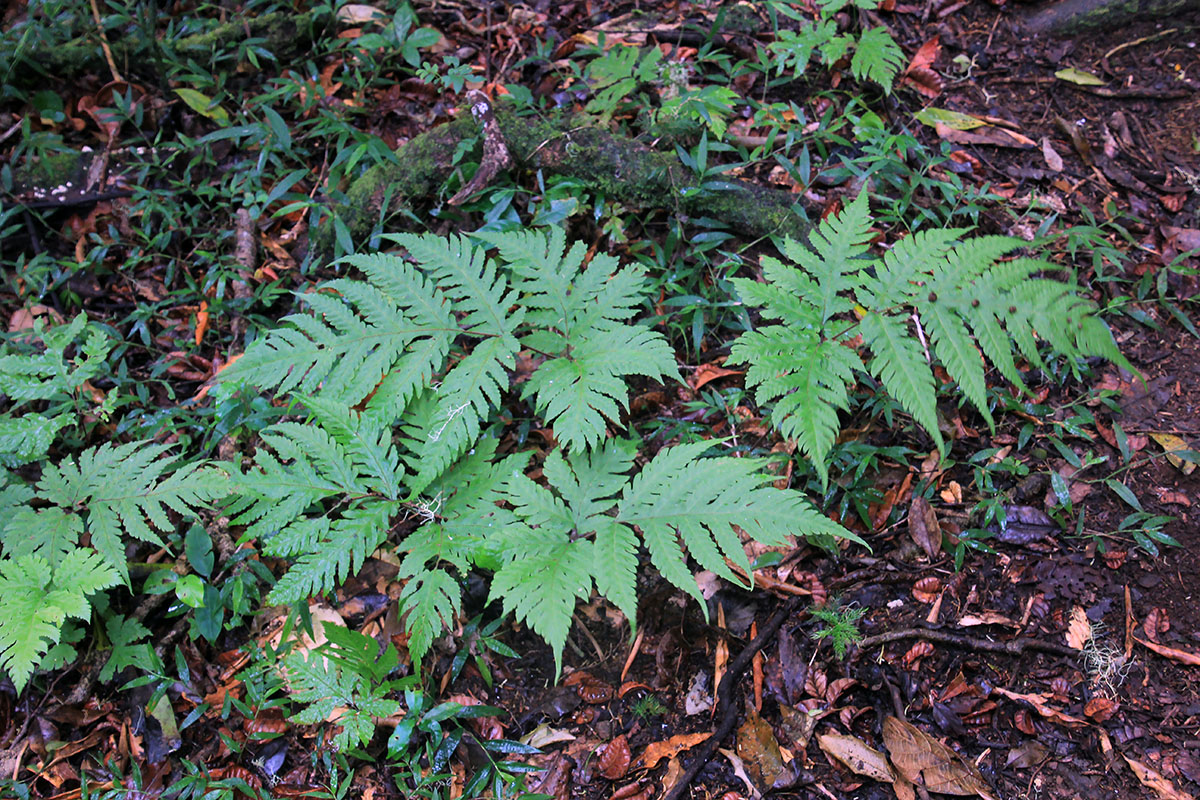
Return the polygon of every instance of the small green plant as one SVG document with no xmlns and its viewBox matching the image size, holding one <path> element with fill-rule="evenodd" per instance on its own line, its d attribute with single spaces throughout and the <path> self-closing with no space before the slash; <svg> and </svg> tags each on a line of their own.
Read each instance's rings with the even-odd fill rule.
<svg viewBox="0 0 1200 800">
<path fill-rule="evenodd" d="M 669 709 L 661 702 L 657 696 L 651 693 L 647 693 L 639 697 L 630 708 L 630 712 L 636 717 L 643 720 L 647 720 L 665 715 Z"/>
<path fill-rule="evenodd" d="M 867 612 L 865 608 L 840 607 L 836 601 L 830 601 L 827 605 L 810 608 L 810 615 L 823 625 L 812 632 L 812 637 L 818 641 L 829 639 L 838 660 L 844 659 L 848 647 L 860 641 L 861 637 L 857 624 Z"/>
<path fill-rule="evenodd" d="M 801 22 L 803 27 L 798 31 L 778 29 L 776 41 L 769 46 L 774 56 L 773 65 L 778 75 L 789 69 L 797 75 L 803 74 L 815 53 L 826 66 L 831 66 L 852 52 L 849 69 L 856 79 L 867 79 L 877 84 L 890 94 L 893 81 L 903 62 L 903 53 L 886 28 L 877 27 L 866 30 L 858 37 L 848 33 L 839 33 L 835 16 L 849 6 L 873 10 L 877 5 L 871 0 L 828 0 L 820 3 L 820 17 L 815 21 L 808 21 L 802 13 L 787 3 L 769 2 L 769 9 Z"/>
</svg>

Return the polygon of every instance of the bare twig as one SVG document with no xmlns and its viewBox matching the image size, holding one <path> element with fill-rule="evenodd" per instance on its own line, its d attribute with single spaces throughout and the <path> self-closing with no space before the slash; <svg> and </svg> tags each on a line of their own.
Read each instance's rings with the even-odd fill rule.
<svg viewBox="0 0 1200 800">
<path fill-rule="evenodd" d="M 857 644 L 858 652 L 862 653 L 888 643 L 910 639 L 919 639 L 951 645 L 970 650 L 1018 655 L 1030 650 L 1039 651 L 1069 657 L 1079 657 L 1079 651 L 1064 645 L 1024 637 L 1002 642 L 935 629 L 917 628 L 891 631 L 862 639 Z"/>
</svg>

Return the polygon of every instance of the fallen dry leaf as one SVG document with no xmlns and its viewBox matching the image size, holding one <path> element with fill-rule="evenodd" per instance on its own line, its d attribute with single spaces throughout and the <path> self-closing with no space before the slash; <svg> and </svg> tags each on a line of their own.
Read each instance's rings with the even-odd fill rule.
<svg viewBox="0 0 1200 800">
<path fill-rule="evenodd" d="M 600 754 L 597 762 L 598 770 L 602 776 L 609 780 L 619 780 L 628 772 L 631 762 L 631 755 L 629 746 L 625 735 L 621 734 L 606 745 Z"/>
<path fill-rule="evenodd" d="M 1084 712 L 1087 717 L 1097 722 L 1101 723 L 1106 721 L 1116 714 L 1120 707 L 1119 702 L 1109 698 L 1101 696 L 1095 696 L 1088 701 L 1085 707 Z"/>
<path fill-rule="evenodd" d="M 751 709 L 747 719 L 737 731 L 736 752 L 752 782 L 759 791 L 764 792 L 773 787 L 776 781 L 784 772 L 785 768 L 779 744 L 770 725 Z"/>
<path fill-rule="evenodd" d="M 1140 762 L 1123 755 L 1123 757 L 1139 781 L 1148 788 L 1152 789 L 1162 800 L 1194 800 L 1193 796 L 1176 788 L 1172 782 L 1152 768 Z"/>
<path fill-rule="evenodd" d="M 1065 166 L 1062 158 L 1055 150 L 1048 137 L 1043 137 L 1041 141 L 1041 147 L 1044 159 L 1048 168 L 1054 172 L 1061 172 Z"/>
<path fill-rule="evenodd" d="M 955 144 L 972 145 L 989 145 L 1021 149 L 1033 149 L 1038 146 L 1032 139 L 1020 133 L 991 125 L 983 125 L 968 131 L 956 129 L 944 124 L 939 123 L 935 127 L 938 136 L 947 141 Z"/>
<path fill-rule="evenodd" d="M 908 519 L 909 532 L 915 543 L 921 547 L 931 560 L 936 558 L 941 549 L 942 539 L 941 529 L 936 513 L 927 499 L 920 495 L 915 495 L 910 504 Z"/>
<path fill-rule="evenodd" d="M 1152 432 L 1148 435 L 1166 451 L 1167 461 L 1185 475 L 1189 475 L 1195 470 L 1197 463 L 1194 458 L 1182 457 L 1176 453 L 1182 451 L 1194 452 L 1188 442 L 1180 437 L 1173 434 Z"/>
<path fill-rule="evenodd" d="M 818 743 L 822 750 L 856 774 L 871 778 L 877 781 L 894 783 L 895 777 L 885 755 L 854 736 L 835 734 L 822 734 L 817 737 Z"/>
<path fill-rule="evenodd" d="M 1072 607 L 1070 621 L 1065 635 L 1067 646 L 1080 651 L 1092 637 L 1092 628 L 1084 610 L 1081 606 Z"/>
<path fill-rule="evenodd" d="M 710 737 L 712 733 L 693 733 L 673 736 L 666 740 L 652 743 L 647 746 L 640 759 L 639 765 L 647 769 L 652 769 L 664 758 L 672 758 L 679 753 L 687 750 L 705 741 Z"/>
<path fill-rule="evenodd" d="M 1158 636 L 1170 630 L 1170 620 L 1168 612 L 1164 608 L 1155 607 L 1148 614 L 1143 623 L 1143 631 L 1146 635 L 1147 639 L 1154 642 L 1158 642 Z"/>
<path fill-rule="evenodd" d="M 1018 629 L 1022 626 L 1017 622 L 998 612 L 985 610 L 978 614 L 967 614 L 960 618 L 957 623 L 959 627 L 969 627 L 995 624 Z"/>
<path fill-rule="evenodd" d="M 743 374 L 743 370 L 729 369 L 725 368 L 713 363 L 699 365 L 696 369 L 688 381 L 689 386 L 694 390 L 698 390 L 707 383 L 720 378 L 733 375 L 739 375 Z"/>
<path fill-rule="evenodd" d="M 993 687 L 992 691 L 1005 697 L 1029 704 L 1040 715 L 1049 720 L 1070 726 L 1083 725 L 1087 724 L 1086 720 L 1062 712 L 1048 705 L 1047 701 L 1050 695 L 1039 693 L 1029 693 L 1025 694 L 1014 692 L 998 687 Z"/>
<path fill-rule="evenodd" d="M 886 717 L 883 723 L 883 738 L 894 766 L 908 780 L 933 792 L 958 795 L 978 795 L 986 800 L 995 800 L 992 790 L 975 765 L 963 760 L 953 750 L 909 723 L 894 717 Z"/>
</svg>

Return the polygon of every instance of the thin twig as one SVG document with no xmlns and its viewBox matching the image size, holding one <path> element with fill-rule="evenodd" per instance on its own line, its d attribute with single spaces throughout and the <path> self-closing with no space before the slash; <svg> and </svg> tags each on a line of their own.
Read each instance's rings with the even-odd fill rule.
<svg viewBox="0 0 1200 800">
<path fill-rule="evenodd" d="M 857 643 L 858 652 L 862 653 L 888 643 L 910 639 L 919 639 L 951 645 L 971 650 L 1018 655 L 1030 650 L 1040 651 L 1063 656 L 1078 657 L 1081 652 L 1065 645 L 1024 637 L 1002 642 L 935 629 L 916 628 L 912 629 L 892 631 L 865 638 Z"/>
<path fill-rule="evenodd" d="M 96 23 L 101 43 L 101 46 L 110 70 L 114 82 L 125 82 L 116 65 L 103 24 L 96 0 L 90 0 L 91 9 Z"/>
</svg>

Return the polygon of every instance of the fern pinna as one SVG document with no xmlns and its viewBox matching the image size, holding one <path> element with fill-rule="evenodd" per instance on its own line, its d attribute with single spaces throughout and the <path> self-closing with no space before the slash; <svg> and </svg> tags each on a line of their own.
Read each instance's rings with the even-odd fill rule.
<svg viewBox="0 0 1200 800">
<path fill-rule="evenodd" d="M 735 278 L 736 288 L 746 304 L 759 308 L 764 318 L 778 321 L 742 335 L 732 346 L 731 362 L 749 364 L 746 377 L 760 404 L 772 404 L 771 421 L 782 434 L 795 440 L 827 483 L 826 459 L 840 430 L 838 412 L 849 408 L 849 392 L 861 373 L 875 376 L 886 390 L 941 447 L 945 446 L 937 424 L 934 357 L 990 426 L 993 422 L 986 396 L 984 357 L 1017 388 L 1025 390 L 1013 349 L 1032 365 L 1045 367 L 1038 344 L 1041 339 L 1064 357 L 1102 356 L 1131 370 L 1093 304 L 1081 297 L 1072 285 L 1040 276 L 1060 268 L 1032 257 L 1008 257 L 1029 245 L 1020 239 L 992 235 L 961 240 L 961 228 L 921 231 L 899 241 L 879 259 L 868 255 L 871 223 L 865 191 L 839 215 L 823 221 L 810 237 L 810 249 L 790 239 L 781 247 L 788 263 L 767 256 L 761 261 L 765 283 Z"/>
<path fill-rule="evenodd" d="M 568 248 L 562 231 L 539 232 L 481 233 L 466 237 L 400 235 L 391 238 L 406 254 L 355 255 L 342 260 L 365 277 L 333 280 L 300 297 L 310 312 L 294 314 L 257 342 L 221 376 L 226 386 L 253 386 L 290 395 L 309 420 L 280 422 L 267 430 L 253 466 L 235 476 L 234 524 L 246 526 L 245 539 L 259 539 L 265 552 L 294 560 L 270 599 L 290 604 L 330 589 L 358 569 L 365 557 L 391 539 L 401 554 L 402 599 L 413 658 L 420 658 L 459 609 L 459 577 L 473 566 L 495 572 L 491 593 L 561 652 L 575 600 L 588 597 L 594 587 L 634 619 L 638 549 L 643 546 L 662 575 L 696 596 L 696 583 L 684 557 L 733 579 L 725 558 L 747 567 L 734 525 L 765 541 L 781 541 L 787 534 L 853 538 L 793 492 L 769 488 L 770 477 L 754 459 L 703 459 L 701 444 L 670 448 L 635 472 L 632 446 L 607 438 L 627 404 L 627 378 L 678 379 L 673 353 L 661 333 L 632 322 L 647 295 L 643 272 L 600 254 L 587 261 L 582 243 Z M 501 396 L 518 389 L 561 445 L 542 464 L 545 486 L 525 476 L 530 454 L 498 454 Z M 516 379 L 517 359 L 534 366 L 526 380 Z"/>
</svg>

